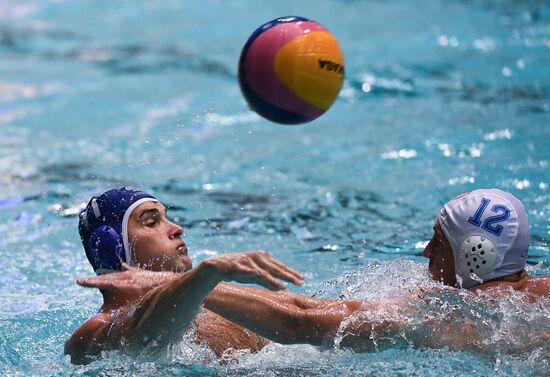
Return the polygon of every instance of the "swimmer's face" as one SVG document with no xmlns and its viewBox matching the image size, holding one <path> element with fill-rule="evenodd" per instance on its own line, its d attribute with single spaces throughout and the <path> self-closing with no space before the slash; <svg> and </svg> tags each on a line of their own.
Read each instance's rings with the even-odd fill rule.
<svg viewBox="0 0 550 377">
<path fill-rule="evenodd" d="M 434 235 L 425 248 L 422 255 L 430 259 L 429 266 L 430 273 L 434 279 L 448 285 L 455 286 L 456 282 L 453 253 L 451 247 L 438 222 L 434 226 Z"/>
<path fill-rule="evenodd" d="M 157 202 L 144 202 L 133 210 L 129 218 L 128 225 L 128 237 L 132 258 L 135 263 L 142 268 L 157 271 L 172 271 L 181 272 L 186 271 L 192 268 L 192 264 L 187 252 L 187 247 L 181 236 L 183 232 L 183 228 L 167 219 L 166 214 L 166 208 L 161 204 Z"/>
</svg>

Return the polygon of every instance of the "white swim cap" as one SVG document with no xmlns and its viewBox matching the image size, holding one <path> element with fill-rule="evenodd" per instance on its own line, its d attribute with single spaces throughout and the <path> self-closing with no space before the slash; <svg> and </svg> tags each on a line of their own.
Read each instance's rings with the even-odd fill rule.
<svg viewBox="0 0 550 377">
<path fill-rule="evenodd" d="M 523 270 L 526 263 L 530 236 L 527 215 L 521 202 L 512 195 L 497 189 L 479 189 L 456 197 L 444 205 L 440 212 L 438 221 L 451 246 L 454 255 L 455 271 L 458 284 L 465 289 L 485 281 L 518 272 Z"/>
</svg>

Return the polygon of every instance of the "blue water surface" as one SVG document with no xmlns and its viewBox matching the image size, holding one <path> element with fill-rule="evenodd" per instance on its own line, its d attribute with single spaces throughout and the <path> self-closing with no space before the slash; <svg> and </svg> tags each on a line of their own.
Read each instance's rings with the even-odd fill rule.
<svg viewBox="0 0 550 377">
<path fill-rule="evenodd" d="M 482 0 L 302 1 L 142 1 L 0 0 L 0 375 L 18 376 L 75 375 L 369 375 L 428 376 L 451 375 L 544 375 L 550 368 L 548 344 L 526 352 L 503 352 L 495 357 L 445 350 L 399 347 L 368 353 L 272 344 L 257 355 L 243 354 L 232 364 L 203 363 L 205 350 L 184 342 L 178 352 L 169 355 L 132 357 L 114 352 L 87 366 L 72 366 L 63 355 L 63 342 L 101 303 L 100 293 L 76 286 L 75 279 L 94 273 L 84 257 L 77 230 L 77 215 L 92 195 L 124 184 L 149 191 L 170 206 L 170 216 L 185 228 L 185 238 L 195 262 L 226 251 L 265 249 L 306 274 L 306 283 L 297 292 L 335 297 L 369 298 L 386 292 L 389 287 L 430 281 L 421 254 L 440 206 L 455 195 L 478 188 L 495 187 L 509 191 L 522 200 L 528 212 L 532 235 L 528 269 L 533 275 L 550 275 L 550 5 L 545 1 Z M 347 79 L 337 101 L 325 115 L 308 125 L 291 127 L 272 124 L 249 111 L 236 80 L 238 55 L 249 34 L 265 21 L 290 14 L 318 20 L 336 36 L 345 54 Z M 526 311 L 539 322 L 532 331 L 550 331 L 549 302 Z M 501 304 L 505 329 L 530 327 Z"/>
</svg>

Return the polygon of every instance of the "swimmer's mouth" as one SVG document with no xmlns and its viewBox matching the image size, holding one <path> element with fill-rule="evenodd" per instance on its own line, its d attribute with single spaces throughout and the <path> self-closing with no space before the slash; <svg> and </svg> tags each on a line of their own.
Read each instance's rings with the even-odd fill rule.
<svg viewBox="0 0 550 377">
<path fill-rule="evenodd" d="M 183 255 L 187 255 L 188 252 L 186 244 L 183 241 L 182 243 L 176 250 L 179 254 Z"/>
<path fill-rule="evenodd" d="M 188 255 L 188 250 L 186 244 L 182 241 L 181 245 L 176 249 L 177 253 L 182 258 L 183 264 L 184 265 L 183 269 L 180 269 L 176 272 L 186 272 L 190 270 L 193 266 L 191 261 Z"/>
</svg>

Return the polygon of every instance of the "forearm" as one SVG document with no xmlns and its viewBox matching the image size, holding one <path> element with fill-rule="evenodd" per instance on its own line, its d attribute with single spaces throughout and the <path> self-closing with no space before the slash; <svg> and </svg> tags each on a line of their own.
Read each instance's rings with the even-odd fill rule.
<svg viewBox="0 0 550 377">
<path fill-rule="evenodd" d="M 285 340 L 293 337 L 293 330 L 296 326 L 298 322 L 299 311 L 296 307 L 281 300 L 277 300 L 271 291 L 255 289 L 253 288 L 230 284 L 220 284 L 208 295 L 204 303 L 206 308 L 265 337 L 278 342 L 289 343 Z"/>
<path fill-rule="evenodd" d="M 280 290 L 282 291 L 271 292 L 275 295 L 281 300 L 283 300 L 288 303 L 302 309 L 311 309 L 322 308 L 335 302 L 334 300 L 320 299 L 296 293 L 289 290 Z"/>
<path fill-rule="evenodd" d="M 67 347 L 67 352 L 76 355 L 95 354 L 101 350 L 119 347 L 123 345 L 120 341 L 126 339 L 125 346 L 141 345 L 153 341 L 165 341 L 177 338 L 183 329 L 193 321 L 202 303 L 210 291 L 221 281 L 234 281 L 245 284 L 259 284 L 270 289 L 281 289 L 285 286 L 278 279 L 301 285 L 303 277 L 300 273 L 285 265 L 263 250 L 239 253 L 223 254 L 206 260 L 197 267 L 183 274 L 147 271 L 123 264 L 124 272 L 79 279 L 78 284 L 85 287 L 99 288 L 104 295 L 104 304 L 100 312 L 74 333 Z M 265 306 L 260 306 L 251 312 L 259 314 L 255 321 L 259 321 L 259 316 L 269 316 Z M 281 318 L 290 313 L 287 309 L 281 309 L 278 314 Z M 270 307 L 277 306 L 276 302 L 272 302 Z"/>
<path fill-rule="evenodd" d="M 157 339 L 160 335 L 166 338 L 177 337 L 181 330 L 188 326 L 194 318 L 202 303 L 210 291 L 218 284 L 220 280 L 207 264 L 204 263 L 175 279 L 171 279 L 166 283 L 151 290 L 141 299 L 131 317 L 130 325 L 134 330 L 135 338 L 144 340 Z"/>
<path fill-rule="evenodd" d="M 342 321 L 361 306 L 359 301 L 341 301 L 319 300 L 296 294 L 283 291 L 275 292 L 259 289 L 228 284 L 220 284 L 210 293 L 205 301 L 206 308 L 267 338 L 282 343 L 299 343 L 320 344 L 328 337 L 334 336 Z"/>
<path fill-rule="evenodd" d="M 303 309 L 308 309 L 321 308 L 335 302 L 334 300 L 320 299 L 293 292 L 289 290 L 283 290 L 273 291 L 254 287 L 222 282 L 213 289 L 212 293 L 217 292 L 223 295 L 230 295 L 237 299 L 242 296 L 250 295 L 258 295 L 269 298 L 278 302 L 290 305 Z"/>
<path fill-rule="evenodd" d="M 414 329 L 407 328 L 406 331 L 407 338 L 417 346 L 433 348 L 447 348 L 451 350 L 461 351 L 465 350 L 477 353 L 492 354 L 495 350 L 495 345 L 490 343 L 484 343 L 482 334 L 487 332 L 486 326 L 481 321 L 476 323 L 458 318 L 449 318 L 443 319 L 440 318 L 436 319 L 428 319 L 419 325 L 413 327 Z"/>
</svg>

